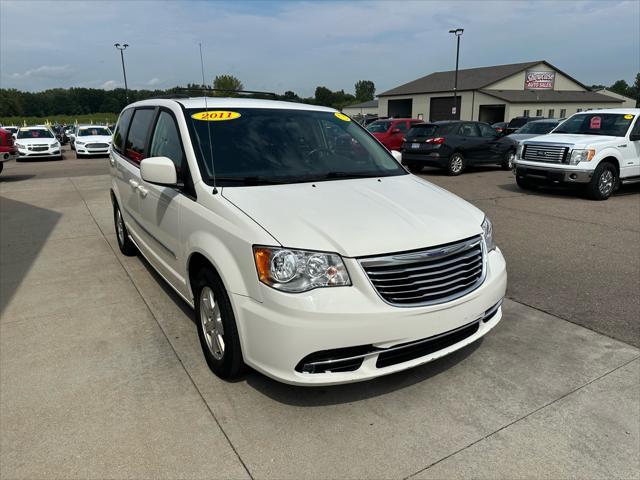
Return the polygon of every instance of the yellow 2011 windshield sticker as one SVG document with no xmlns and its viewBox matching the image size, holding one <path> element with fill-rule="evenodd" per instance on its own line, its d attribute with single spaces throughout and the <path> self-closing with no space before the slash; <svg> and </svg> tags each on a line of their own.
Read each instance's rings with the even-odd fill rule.
<svg viewBox="0 0 640 480">
<path fill-rule="evenodd" d="M 350 122 L 351 120 L 347 115 L 337 112 L 334 115 L 339 119 L 344 121 L 346 122 Z"/>
<path fill-rule="evenodd" d="M 195 113 L 190 116 L 195 120 L 208 121 L 224 121 L 233 120 L 241 117 L 241 114 L 233 111 L 216 110 L 214 111 L 204 111 Z"/>
<path fill-rule="evenodd" d="M 630 120 L 634 118 L 634 115 L 628 114 L 624 116 L 624 119 Z"/>
</svg>

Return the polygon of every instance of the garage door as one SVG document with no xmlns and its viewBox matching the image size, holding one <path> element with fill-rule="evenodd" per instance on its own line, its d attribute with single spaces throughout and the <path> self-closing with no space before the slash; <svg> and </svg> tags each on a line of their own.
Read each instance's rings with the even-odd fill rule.
<svg viewBox="0 0 640 480">
<path fill-rule="evenodd" d="M 412 107 L 413 99 L 404 99 L 400 100 L 388 100 L 388 116 L 396 118 L 411 118 L 412 112 Z"/>
<path fill-rule="evenodd" d="M 432 121 L 460 119 L 460 113 L 461 97 L 456 97 L 457 103 L 457 107 L 455 117 L 452 113 L 452 109 L 454 105 L 452 96 L 447 97 L 439 97 L 431 98 L 430 103 L 430 109 L 429 120 Z"/>
</svg>

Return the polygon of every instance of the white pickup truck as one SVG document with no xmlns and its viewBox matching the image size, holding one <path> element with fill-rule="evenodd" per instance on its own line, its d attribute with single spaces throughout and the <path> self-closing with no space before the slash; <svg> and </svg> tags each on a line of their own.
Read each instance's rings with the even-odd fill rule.
<svg viewBox="0 0 640 480">
<path fill-rule="evenodd" d="M 605 200 L 611 195 L 621 181 L 640 180 L 640 109 L 607 109 L 576 113 L 558 126 L 548 134 L 531 138 L 520 143 L 517 152 L 513 170 L 518 185 L 524 189 L 530 189 L 541 183 L 573 183 L 584 184 L 588 197 L 597 200 Z"/>
</svg>

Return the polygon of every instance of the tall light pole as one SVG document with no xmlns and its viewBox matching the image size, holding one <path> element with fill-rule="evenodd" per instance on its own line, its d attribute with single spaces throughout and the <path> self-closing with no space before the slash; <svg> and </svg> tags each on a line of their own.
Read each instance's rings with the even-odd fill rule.
<svg viewBox="0 0 640 480">
<path fill-rule="evenodd" d="M 125 98 L 127 103 L 129 102 L 128 97 L 128 90 L 127 83 L 126 72 L 123 53 L 129 45 L 125 43 L 125 44 L 114 43 L 114 47 L 120 51 L 122 66 L 124 79 L 125 91 Z"/>
<path fill-rule="evenodd" d="M 452 108 L 452 118 L 455 119 L 457 114 L 460 114 L 457 110 L 457 90 L 458 74 L 459 60 L 460 42 L 460 38 L 465 30 L 461 28 L 453 29 L 448 32 L 454 34 L 457 38 L 456 63 L 455 71 L 454 90 L 454 105 Z"/>
</svg>

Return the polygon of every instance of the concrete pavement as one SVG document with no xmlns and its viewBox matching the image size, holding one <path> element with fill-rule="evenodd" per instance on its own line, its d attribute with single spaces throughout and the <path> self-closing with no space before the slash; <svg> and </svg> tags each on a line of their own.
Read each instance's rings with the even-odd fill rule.
<svg viewBox="0 0 640 480">
<path fill-rule="evenodd" d="M 279 384 L 253 371 L 236 383 L 223 382 L 210 373 L 201 354 L 191 313 L 141 258 L 124 258 L 116 249 L 106 175 L 0 181 L 0 478 L 440 478 L 444 477 L 505 478 L 640 478 L 640 351 L 633 346 L 551 315 L 556 274 L 541 261 L 522 263 L 510 256 L 525 254 L 524 236 L 532 243 L 549 241 L 549 230 L 533 222 L 539 214 L 531 214 L 533 228 L 517 222 L 516 234 L 508 230 L 518 216 L 499 215 L 513 210 L 517 194 L 508 206 L 498 206 L 500 198 L 482 196 L 486 178 L 467 177 L 470 184 L 493 218 L 510 267 L 510 296 L 521 297 L 521 282 L 547 281 L 540 305 L 534 294 L 524 300 L 538 309 L 507 299 L 504 320 L 483 340 L 451 356 L 410 371 L 369 382 L 330 388 L 306 389 Z M 584 228 L 599 243 L 607 240 L 606 231 Z M 607 241 L 625 247 L 617 232 Z M 535 209 L 536 199 L 526 200 L 521 208 Z M 633 299 L 626 298 L 623 307 L 633 311 Z"/>
</svg>

